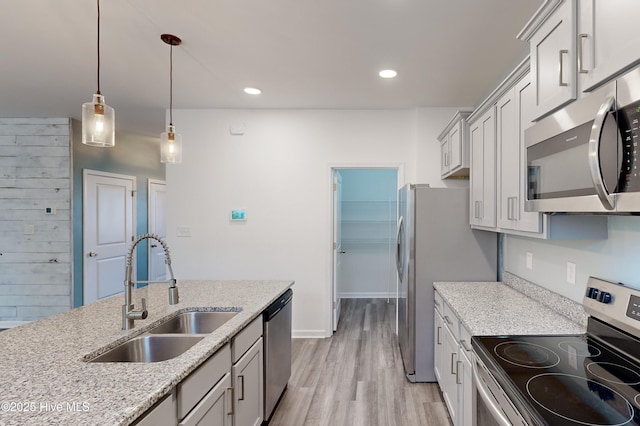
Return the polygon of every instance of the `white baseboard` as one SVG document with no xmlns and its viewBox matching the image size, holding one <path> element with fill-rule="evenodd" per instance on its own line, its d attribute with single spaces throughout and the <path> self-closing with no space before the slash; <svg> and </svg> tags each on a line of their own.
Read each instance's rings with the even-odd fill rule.
<svg viewBox="0 0 640 426">
<path fill-rule="evenodd" d="M 324 338 L 329 337 L 333 334 L 327 332 L 326 330 L 292 330 L 292 338 Z"/>
<path fill-rule="evenodd" d="M 15 327 L 26 324 L 30 321 L 0 321 L 0 329 L 7 329 Z"/>
<path fill-rule="evenodd" d="M 344 292 L 339 294 L 341 299 L 358 298 L 396 298 L 396 292 Z"/>
</svg>

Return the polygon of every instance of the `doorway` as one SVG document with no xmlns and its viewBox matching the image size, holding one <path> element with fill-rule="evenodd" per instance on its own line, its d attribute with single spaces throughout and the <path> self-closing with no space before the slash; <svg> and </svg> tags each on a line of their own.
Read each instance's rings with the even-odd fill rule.
<svg viewBox="0 0 640 426">
<path fill-rule="evenodd" d="M 148 179 L 148 232 L 157 235 L 162 239 L 166 239 L 166 212 L 167 208 L 166 195 L 166 182 L 162 180 Z M 161 281 L 166 279 L 166 266 L 164 248 L 156 241 L 148 238 L 148 281 Z"/>
<path fill-rule="evenodd" d="M 399 186 L 399 169 L 395 167 L 367 167 L 357 168 L 332 168 L 333 189 L 333 213 L 332 228 L 333 232 L 332 293 L 332 323 L 333 331 L 337 330 L 342 299 L 365 298 L 384 298 L 390 303 L 395 303 L 397 292 L 397 278 L 395 264 L 395 242 L 397 223 L 397 190 Z M 395 330 L 395 314 L 392 321 Z"/>
</svg>

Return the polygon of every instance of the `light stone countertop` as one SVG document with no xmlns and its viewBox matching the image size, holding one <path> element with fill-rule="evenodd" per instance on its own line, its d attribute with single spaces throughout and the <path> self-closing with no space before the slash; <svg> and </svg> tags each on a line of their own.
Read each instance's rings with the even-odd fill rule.
<svg viewBox="0 0 640 426">
<path fill-rule="evenodd" d="M 462 322 L 472 336 L 551 334 L 581 334 L 586 331 L 584 326 L 574 322 L 554 310 L 500 282 L 435 282 L 434 287 L 440 294 Z"/>
<path fill-rule="evenodd" d="M 293 281 L 178 281 L 180 304 L 168 306 L 168 284 L 156 284 L 134 292 L 134 302 L 139 307 L 139 297 L 147 297 L 149 317 L 145 320 L 136 321 L 134 330 L 121 331 L 121 308 L 125 297 L 120 294 L 89 305 L 5 331 L 0 332 L 0 425 L 129 425 L 246 326 L 292 285 Z M 181 355 L 167 361 L 152 363 L 87 363 L 83 358 L 101 353 L 134 336 L 144 333 L 170 315 L 191 308 L 212 308 L 240 308 L 241 312 Z"/>
</svg>

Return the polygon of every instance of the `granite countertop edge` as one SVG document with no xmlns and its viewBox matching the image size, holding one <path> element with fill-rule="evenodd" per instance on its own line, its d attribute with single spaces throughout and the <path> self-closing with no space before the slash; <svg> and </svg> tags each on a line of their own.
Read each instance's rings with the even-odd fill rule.
<svg viewBox="0 0 640 426">
<path fill-rule="evenodd" d="M 583 334 L 586 330 L 584 325 L 575 322 L 560 313 L 501 282 L 435 282 L 434 287 L 472 336 L 551 334 Z"/>
<path fill-rule="evenodd" d="M 90 424 L 128 425 L 136 420 L 258 316 L 295 282 L 286 280 L 244 281 L 186 280 L 178 283 L 180 303 L 168 306 L 166 284 L 156 284 L 135 291 L 134 304 L 141 297 L 147 297 L 149 316 L 146 320 L 136 321 L 134 329 L 126 331 L 120 330 L 122 295 L 116 295 L 91 304 L 5 331 L 0 334 L 0 357 L 3 361 L 3 373 L 0 377 L 0 388 L 4 390 L 0 403 L 11 403 L 13 411 L 3 404 L 0 413 L 0 425 L 51 424 L 79 425 Z M 91 363 L 87 361 L 127 340 L 145 333 L 156 325 L 181 312 L 194 310 L 239 310 L 239 313 L 181 355 L 170 360 L 154 363 Z M 68 402 L 77 403 L 69 409 Z"/>
</svg>

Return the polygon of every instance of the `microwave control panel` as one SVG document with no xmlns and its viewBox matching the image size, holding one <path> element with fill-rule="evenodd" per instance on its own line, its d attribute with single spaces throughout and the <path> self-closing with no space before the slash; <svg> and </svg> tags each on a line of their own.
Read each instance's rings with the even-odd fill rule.
<svg viewBox="0 0 640 426">
<path fill-rule="evenodd" d="M 640 171 L 638 168 L 638 143 L 640 140 L 640 101 L 622 108 L 617 111 L 617 119 L 621 140 L 621 147 L 622 151 L 621 160 L 620 175 L 618 185 L 618 192 L 640 192 Z"/>
</svg>

